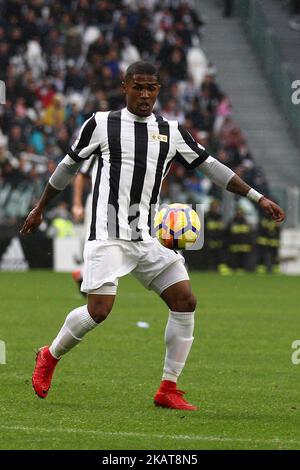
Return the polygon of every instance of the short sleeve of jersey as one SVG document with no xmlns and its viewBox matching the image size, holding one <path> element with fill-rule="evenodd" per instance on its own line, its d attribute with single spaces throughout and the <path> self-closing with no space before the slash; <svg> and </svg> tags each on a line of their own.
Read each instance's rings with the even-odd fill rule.
<svg viewBox="0 0 300 470">
<path fill-rule="evenodd" d="M 186 167 L 190 168 L 194 168 L 198 166 L 202 163 L 207 159 L 209 155 L 204 148 L 198 143 L 194 139 L 189 132 L 180 125 L 178 125 L 177 134 L 177 138 L 176 155 L 175 160 L 180 162 Z"/>
<path fill-rule="evenodd" d="M 78 136 L 68 153 L 69 156 L 76 162 L 82 162 L 82 160 L 90 159 L 91 155 L 100 153 L 99 133 L 97 128 L 97 124 L 95 114 L 93 114 L 82 126 Z"/>
</svg>

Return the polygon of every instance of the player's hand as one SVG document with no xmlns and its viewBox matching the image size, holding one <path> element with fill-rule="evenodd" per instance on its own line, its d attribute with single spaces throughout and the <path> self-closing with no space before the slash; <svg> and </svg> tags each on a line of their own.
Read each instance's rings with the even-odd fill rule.
<svg viewBox="0 0 300 470">
<path fill-rule="evenodd" d="M 74 204 L 72 207 L 72 214 L 74 221 L 78 223 L 83 221 L 84 217 L 84 207 L 80 204 Z"/>
<path fill-rule="evenodd" d="M 259 202 L 259 205 L 266 215 L 270 217 L 273 220 L 278 223 L 282 222 L 285 218 L 285 214 L 283 210 L 277 204 L 270 200 L 265 197 L 262 197 Z"/>
<path fill-rule="evenodd" d="M 23 235 L 31 233 L 34 230 L 40 225 L 43 219 L 42 213 L 38 208 L 34 208 L 29 214 L 26 219 L 20 232 Z"/>
</svg>

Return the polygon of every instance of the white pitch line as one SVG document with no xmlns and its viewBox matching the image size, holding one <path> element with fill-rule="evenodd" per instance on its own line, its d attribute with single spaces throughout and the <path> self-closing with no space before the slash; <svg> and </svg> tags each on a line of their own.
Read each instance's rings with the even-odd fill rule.
<svg viewBox="0 0 300 470">
<path fill-rule="evenodd" d="M 220 442 L 240 442 L 257 444 L 261 443 L 290 444 L 300 444 L 300 441 L 294 440 L 287 440 L 277 437 L 270 439 L 262 439 L 240 438 L 220 436 L 183 435 L 148 434 L 147 433 L 125 432 L 113 432 L 96 430 L 74 429 L 67 428 L 63 429 L 59 429 L 55 428 L 51 429 L 45 428 L 35 428 L 20 426 L 10 426 L 0 425 L 0 430 L 7 431 L 14 431 L 38 433 L 55 433 L 78 434 L 90 434 L 104 437 L 108 436 L 113 437 L 124 437 L 145 438 L 177 440 Z"/>
</svg>

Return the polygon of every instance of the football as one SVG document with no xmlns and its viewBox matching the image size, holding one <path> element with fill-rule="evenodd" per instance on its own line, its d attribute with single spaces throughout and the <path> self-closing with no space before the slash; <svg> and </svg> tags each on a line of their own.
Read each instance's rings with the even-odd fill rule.
<svg viewBox="0 0 300 470">
<path fill-rule="evenodd" d="M 201 224 L 197 213 L 189 205 L 178 203 L 174 203 L 164 207 L 157 212 L 154 219 L 154 227 L 156 236 L 162 245 L 170 249 L 183 249 L 190 248 L 196 241 L 200 233 Z"/>
</svg>

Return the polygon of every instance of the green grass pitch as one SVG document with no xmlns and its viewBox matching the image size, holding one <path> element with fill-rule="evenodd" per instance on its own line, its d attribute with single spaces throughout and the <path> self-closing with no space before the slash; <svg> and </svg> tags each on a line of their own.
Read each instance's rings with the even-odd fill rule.
<svg viewBox="0 0 300 470">
<path fill-rule="evenodd" d="M 153 396 L 160 381 L 164 354 L 163 335 L 167 317 L 167 310 L 162 301 L 153 293 L 147 291 L 130 276 L 121 280 L 116 304 L 107 321 L 88 335 L 81 345 L 65 356 L 57 367 L 49 397 L 42 401 L 35 396 L 31 387 L 31 375 L 34 363 L 34 350 L 50 341 L 55 335 L 69 310 L 84 303 L 73 282 L 70 275 L 39 271 L 24 273 L 0 273 L 1 314 L 0 319 L 0 339 L 6 343 L 7 364 L 0 366 L 0 449 L 173 449 L 300 449 L 300 365 L 293 365 L 291 361 L 293 340 L 300 339 L 299 302 L 299 277 L 245 275 L 226 277 L 211 274 L 191 273 L 193 288 L 198 298 L 194 345 L 179 384 L 186 391 L 188 400 L 200 406 L 199 412 L 186 412 L 157 408 L 153 404 Z M 150 325 L 149 330 L 136 327 L 137 321 L 147 321 Z"/>
</svg>

